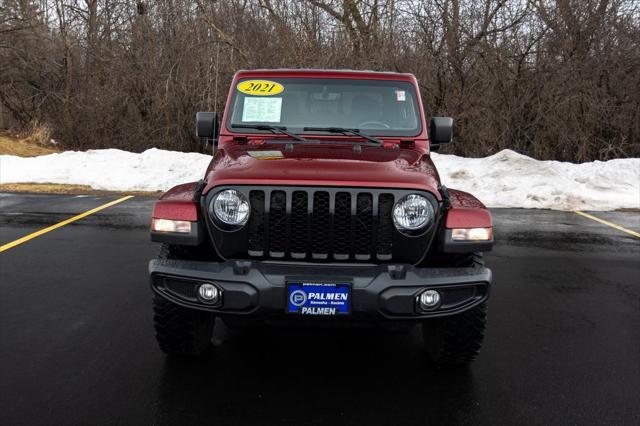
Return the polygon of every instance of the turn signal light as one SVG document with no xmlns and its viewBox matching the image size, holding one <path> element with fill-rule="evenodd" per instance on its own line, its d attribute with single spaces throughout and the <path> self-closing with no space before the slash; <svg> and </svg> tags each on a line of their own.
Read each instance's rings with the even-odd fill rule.
<svg viewBox="0 0 640 426">
<path fill-rule="evenodd" d="M 452 229 L 452 239 L 455 241 L 491 241 L 493 237 L 492 232 L 492 228 L 490 227 L 488 228 L 470 228 Z"/>
<path fill-rule="evenodd" d="M 162 232 L 191 233 L 191 226 L 192 226 L 190 221 L 184 221 L 163 219 L 159 219 L 153 218 L 151 224 L 151 231 Z"/>
</svg>

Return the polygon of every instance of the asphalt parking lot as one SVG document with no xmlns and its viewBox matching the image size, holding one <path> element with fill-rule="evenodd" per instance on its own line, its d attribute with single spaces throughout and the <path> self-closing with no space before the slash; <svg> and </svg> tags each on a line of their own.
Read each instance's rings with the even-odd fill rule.
<svg viewBox="0 0 640 426">
<path fill-rule="evenodd" d="M 640 424 L 640 239 L 571 212 L 495 209 L 496 246 L 485 258 L 495 275 L 489 307 L 489 329 L 480 358 L 468 370 L 437 370 L 425 361 L 424 347 L 418 333 L 396 334 L 374 330 L 272 329 L 262 334 L 232 332 L 217 323 L 213 349 L 201 359 L 189 361 L 166 358 L 157 348 L 153 334 L 146 265 L 159 248 L 148 240 L 148 225 L 153 199 L 135 197 L 0 253 L 0 423 L 5 424 L 100 424 L 337 425 L 534 424 Z M 0 194 L 0 246 L 120 197 Z M 640 231 L 639 212 L 600 212 L 591 214 L 629 229 Z"/>
</svg>

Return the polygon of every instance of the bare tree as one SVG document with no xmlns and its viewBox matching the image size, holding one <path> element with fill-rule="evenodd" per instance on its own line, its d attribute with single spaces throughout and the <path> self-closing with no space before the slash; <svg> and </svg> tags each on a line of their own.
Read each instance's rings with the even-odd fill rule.
<svg viewBox="0 0 640 426">
<path fill-rule="evenodd" d="M 411 72 L 419 78 L 427 115 L 450 115 L 456 118 L 456 143 L 446 149 L 462 155 L 485 155 L 508 147 L 539 158 L 578 161 L 640 155 L 640 3 L 630 0 L 159 0 L 3 0 L 0 9 L 0 124 L 22 130 L 41 122 L 53 129 L 55 138 L 71 148 L 114 147 L 138 151 L 154 146 L 180 150 L 203 150 L 192 125 L 194 111 L 222 107 L 231 77 L 239 68 L 357 68 Z"/>
</svg>

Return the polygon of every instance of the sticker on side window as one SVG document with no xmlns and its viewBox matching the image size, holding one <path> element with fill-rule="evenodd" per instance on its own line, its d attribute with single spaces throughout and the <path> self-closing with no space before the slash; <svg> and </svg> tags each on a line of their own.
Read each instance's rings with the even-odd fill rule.
<svg viewBox="0 0 640 426">
<path fill-rule="evenodd" d="M 406 95 L 404 90 L 396 90 L 396 97 L 397 101 L 399 101 L 404 102 L 406 99 Z"/>
<path fill-rule="evenodd" d="M 284 158 L 284 157 L 281 151 L 247 151 L 248 155 L 254 158 L 261 160 L 265 160 L 280 159 Z"/>
<path fill-rule="evenodd" d="M 282 97 L 274 98 L 265 98 L 245 97 L 242 115 L 242 122 L 280 122 L 282 105 Z"/>
<path fill-rule="evenodd" d="M 242 82 L 237 85 L 237 89 L 241 92 L 246 94 L 260 96 L 270 96 L 278 94 L 284 91 L 284 86 L 281 84 L 276 82 L 265 80 L 248 80 Z"/>
</svg>

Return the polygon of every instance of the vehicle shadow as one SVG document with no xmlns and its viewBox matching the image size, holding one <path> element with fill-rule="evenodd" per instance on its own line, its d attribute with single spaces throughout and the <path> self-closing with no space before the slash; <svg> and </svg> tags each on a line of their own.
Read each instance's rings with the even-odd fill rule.
<svg viewBox="0 0 640 426">
<path fill-rule="evenodd" d="M 256 332 L 229 331 L 218 321 L 213 348 L 204 356 L 195 360 L 167 357 L 159 391 L 155 424 L 206 423 L 219 425 L 268 424 L 382 424 L 386 425 L 435 424 L 458 424 L 472 421 L 477 403 L 471 370 L 467 368 L 452 370 L 435 368 L 428 361 L 417 329 L 410 333 L 400 334 L 377 329 L 269 328 Z"/>
</svg>

